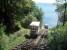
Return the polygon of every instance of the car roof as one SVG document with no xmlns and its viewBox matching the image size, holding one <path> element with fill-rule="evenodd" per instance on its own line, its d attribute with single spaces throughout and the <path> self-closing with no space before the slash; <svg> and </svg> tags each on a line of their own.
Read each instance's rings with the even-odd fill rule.
<svg viewBox="0 0 67 50">
<path fill-rule="evenodd" d="M 30 26 L 40 26 L 40 22 L 38 21 L 34 21 L 30 23 Z"/>
</svg>

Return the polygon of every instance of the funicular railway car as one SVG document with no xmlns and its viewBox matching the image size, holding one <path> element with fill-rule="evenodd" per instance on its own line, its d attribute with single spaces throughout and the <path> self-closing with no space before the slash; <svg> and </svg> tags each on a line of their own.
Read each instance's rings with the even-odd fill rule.
<svg viewBox="0 0 67 50">
<path fill-rule="evenodd" d="M 40 27 L 40 22 L 38 21 L 36 22 L 35 20 L 33 23 L 32 21 L 30 25 L 31 33 L 30 34 L 31 38 L 35 39 L 36 38 L 37 38 Z"/>
<path fill-rule="evenodd" d="M 44 28 L 40 29 L 40 22 L 38 21 L 33 21 L 35 22 L 31 22 L 30 27 L 31 31 L 30 36 L 31 37 L 33 46 L 37 46 L 37 45 L 42 37 L 43 36 L 47 37 L 48 27 L 48 25 L 45 25 L 44 29 L 42 29 Z"/>
</svg>

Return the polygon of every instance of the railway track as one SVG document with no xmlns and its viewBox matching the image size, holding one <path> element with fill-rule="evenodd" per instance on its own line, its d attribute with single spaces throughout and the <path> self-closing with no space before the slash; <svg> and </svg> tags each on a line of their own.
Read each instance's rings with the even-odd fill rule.
<svg viewBox="0 0 67 50">
<path fill-rule="evenodd" d="M 26 50 L 31 47 L 31 44 L 32 40 L 27 40 L 25 41 L 24 42 L 24 43 L 16 46 L 15 48 L 11 49 L 12 50 Z"/>
<path fill-rule="evenodd" d="M 46 37 L 44 37 L 45 35 L 44 36 L 40 35 L 40 37 L 36 39 L 29 39 L 25 41 L 24 42 L 24 43 L 16 46 L 15 48 L 11 49 L 12 50 L 47 50 L 48 48 L 47 44 L 48 46 L 48 41 Z M 40 33 L 44 34 L 44 32 L 42 30 Z M 32 43 L 35 42 L 37 43 Z M 38 39 L 39 39 L 39 40 L 38 41 Z M 35 45 L 35 46 L 34 47 L 34 45 Z"/>
<path fill-rule="evenodd" d="M 38 43 L 37 46 L 33 47 L 32 44 L 33 40 L 31 39 L 27 40 L 22 44 L 18 45 L 14 48 L 11 50 L 45 50 L 47 47 L 47 38 L 46 40 L 43 38 L 41 38 Z"/>
</svg>

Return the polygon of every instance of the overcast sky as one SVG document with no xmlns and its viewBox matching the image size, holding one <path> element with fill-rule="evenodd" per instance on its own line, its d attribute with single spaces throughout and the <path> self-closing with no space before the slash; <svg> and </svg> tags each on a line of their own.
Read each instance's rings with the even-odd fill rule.
<svg viewBox="0 0 67 50">
<path fill-rule="evenodd" d="M 34 2 L 39 3 L 55 3 L 57 1 L 55 0 L 33 0 Z"/>
</svg>

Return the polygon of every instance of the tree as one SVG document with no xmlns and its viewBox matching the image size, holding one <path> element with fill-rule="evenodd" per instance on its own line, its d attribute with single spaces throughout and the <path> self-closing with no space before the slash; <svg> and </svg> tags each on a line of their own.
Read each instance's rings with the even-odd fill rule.
<svg viewBox="0 0 67 50">
<path fill-rule="evenodd" d="M 0 23 L 3 23 L 6 27 L 6 31 L 9 32 L 13 32 L 17 30 L 15 29 L 16 23 L 15 25 L 16 21 L 22 21 L 22 19 L 27 18 L 24 16 L 28 16 L 29 13 L 33 11 L 34 7 L 36 7 L 34 2 L 31 0 L 0 0 Z M 38 10 L 39 10 L 39 9 L 38 8 Z"/>
<path fill-rule="evenodd" d="M 8 32 L 12 32 L 16 31 L 16 26 L 17 28 L 16 23 L 16 22 L 20 21 L 22 24 L 23 25 L 25 25 L 23 27 L 26 25 L 27 28 L 29 24 L 32 20 L 33 22 L 33 18 L 35 20 L 41 21 L 40 20 L 42 17 L 42 13 L 40 9 L 38 9 L 38 8 L 32 0 L 0 0 L 0 23 L 4 23 L 2 24 L 6 26 L 6 27 L 5 31 Z M 30 14 L 31 14 L 31 15 L 30 16 Z M 21 22 L 21 21 L 22 21 L 23 22 Z M 27 21 L 29 22 L 26 22 Z"/>
<path fill-rule="evenodd" d="M 26 16 L 22 19 L 21 24 L 24 28 L 28 28 L 30 23 L 33 21 L 40 21 L 42 25 L 42 17 L 43 13 L 41 9 L 36 6 L 34 2 L 32 4 L 32 8 L 31 12 L 28 12 L 30 13 L 26 15 L 28 16 Z"/>
<path fill-rule="evenodd" d="M 26 16 L 25 17 L 21 22 L 22 27 L 27 28 L 28 28 L 30 23 L 33 21 L 38 21 L 36 20 L 38 19 L 30 14 L 29 14 Z"/>
<path fill-rule="evenodd" d="M 67 16 L 66 18 L 67 12 L 66 8 L 67 10 L 67 4 L 66 0 L 62 1 L 63 0 L 56 0 L 57 2 L 57 9 L 56 10 L 59 14 L 59 19 L 61 23 L 62 21 L 64 26 L 65 22 L 66 20 L 67 22 Z"/>
<path fill-rule="evenodd" d="M 43 20 L 42 22 L 43 18 L 42 20 L 43 13 L 41 9 L 37 7 L 34 7 L 33 12 L 32 10 L 32 15 L 38 19 L 36 20 L 41 22 L 40 23 L 41 27 L 43 23 L 42 24 Z"/>
</svg>

